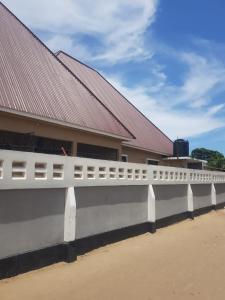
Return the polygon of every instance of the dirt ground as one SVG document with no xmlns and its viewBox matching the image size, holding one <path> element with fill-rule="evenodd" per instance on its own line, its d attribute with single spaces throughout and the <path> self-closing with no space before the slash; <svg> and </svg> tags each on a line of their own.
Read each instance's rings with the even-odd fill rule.
<svg viewBox="0 0 225 300">
<path fill-rule="evenodd" d="M 216 300 L 225 300 L 225 209 L 198 217 L 194 221 L 188 220 L 159 230 L 154 235 L 146 234 L 98 249 L 78 258 L 78 261 L 71 264 L 61 263 L 39 270 L 28 273 L 9 279 L 0 281 L 0 300 L 44 300 L 91 299 L 104 300 L 113 299 L 118 300 L 122 299 L 149 300 L 167 299 L 180 300 L 191 299 Z"/>
</svg>

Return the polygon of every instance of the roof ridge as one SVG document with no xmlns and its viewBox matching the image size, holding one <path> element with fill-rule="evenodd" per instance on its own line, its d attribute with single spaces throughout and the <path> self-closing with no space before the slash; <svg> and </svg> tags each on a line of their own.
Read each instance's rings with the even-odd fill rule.
<svg viewBox="0 0 225 300">
<path fill-rule="evenodd" d="M 55 55 L 57 56 L 61 54 L 65 55 L 76 61 L 81 64 L 95 72 L 98 73 L 98 71 L 92 67 L 88 65 L 80 60 L 76 58 L 62 50 L 60 50 L 56 52 Z"/>
<path fill-rule="evenodd" d="M 132 132 L 121 122 L 104 103 L 90 90 L 84 82 L 65 65 L 65 66 L 70 72 L 89 92 L 90 93 L 100 102 L 103 107 L 105 107 L 118 122 L 130 133 L 133 138 L 133 139 L 137 139 L 136 138 Z M 61 53 L 80 63 L 92 70 L 98 73 L 99 74 L 101 74 L 97 72 L 97 71 L 85 64 L 81 62 L 65 52 L 61 50 L 60 50 L 55 53 L 55 56 L 58 58 L 56 59 L 61 61 L 57 56 Z"/>
<path fill-rule="evenodd" d="M 137 111 L 151 124 L 160 132 L 170 141 L 173 142 L 165 133 L 150 120 L 133 104 L 119 91 L 98 71 L 95 69 L 80 61 L 79 59 L 75 58 L 69 54 L 61 50 L 60 50 L 55 54 L 58 55 L 61 53 L 67 56 L 81 64 L 90 69 L 94 71 L 105 81 L 115 90 L 131 105 L 135 108 L 136 112 Z M 102 103 L 100 99 L 99 101 Z"/>
<path fill-rule="evenodd" d="M 130 134 L 133 139 L 135 139 L 135 137 L 133 133 L 127 128 L 126 127 L 112 112 L 98 99 L 93 92 L 90 91 L 86 86 L 70 69 L 55 55 L 53 51 L 50 50 L 45 43 L 41 41 L 42 40 L 38 38 L 37 35 L 32 32 L 31 29 L 24 24 L 10 9 L 0 1 L 0 5 L 17 20 L 25 29 L 26 30 L 41 44 L 54 58 L 55 59 L 70 73 L 94 98 L 107 110 L 126 131 Z"/>
</svg>

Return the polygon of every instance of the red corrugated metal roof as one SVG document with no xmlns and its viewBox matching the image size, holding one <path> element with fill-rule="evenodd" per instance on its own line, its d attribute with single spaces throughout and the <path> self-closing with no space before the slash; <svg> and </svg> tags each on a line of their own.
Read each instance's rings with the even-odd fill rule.
<svg viewBox="0 0 225 300">
<path fill-rule="evenodd" d="M 83 82 L 88 89 L 92 91 L 95 96 L 125 125 L 134 135 L 137 139 L 123 143 L 126 145 L 143 149 L 150 151 L 167 155 L 171 155 L 173 152 L 173 142 L 164 134 L 138 110 L 122 95 L 100 74 L 95 70 L 75 59 L 69 55 L 61 51 L 59 51 L 56 55 L 63 63 L 69 67 L 74 74 Z"/>
<path fill-rule="evenodd" d="M 28 114 L 32 116 L 45 118 L 52 121 L 59 121 L 72 126 L 85 129 L 127 138 L 134 138 L 131 134 L 102 103 L 81 84 L 52 52 L 0 2 L 0 110 L 10 110 Z"/>
</svg>

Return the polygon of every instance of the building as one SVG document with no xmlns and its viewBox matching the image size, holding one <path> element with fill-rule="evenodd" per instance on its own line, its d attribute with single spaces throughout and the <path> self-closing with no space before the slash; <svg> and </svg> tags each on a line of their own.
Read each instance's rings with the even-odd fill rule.
<svg viewBox="0 0 225 300">
<path fill-rule="evenodd" d="M 61 261 L 73 262 L 78 254 L 120 239 L 148 232 L 155 232 L 157 228 L 188 218 L 192 218 L 216 208 L 225 208 L 225 174 L 221 172 L 202 171 L 184 168 L 171 168 L 172 162 L 188 161 L 189 157 L 170 158 L 173 152 L 173 143 L 103 78 L 100 74 L 63 53 L 54 54 L 4 6 L 0 3 L 0 149 L 21 150 L 17 151 L 0 150 L 0 279 L 4 278 Z M 148 166 L 147 164 L 167 164 L 171 166 Z M 115 161 L 128 158 L 128 162 Z M 80 156 L 84 158 L 70 156 Z"/>
<path fill-rule="evenodd" d="M 134 134 L 135 138 L 129 141 L 122 142 L 122 154 L 128 157 L 128 160 L 144 163 L 149 159 L 152 163 L 163 156 L 168 156 L 173 150 L 171 141 L 153 124 L 141 113 L 118 91 L 99 73 L 95 70 L 75 59 L 64 52 L 59 51 L 56 55 L 73 73 L 113 114 L 117 116 L 120 121 Z"/>
<path fill-rule="evenodd" d="M 19 20 L 2 4 L 0 4 L 0 120 L 0 149 L 6 149 L 75 156 L 153 164 L 163 163 L 163 158 L 173 155 L 173 142 L 153 124 L 96 71 L 64 53 L 60 52 L 55 55 Z"/>
<path fill-rule="evenodd" d="M 163 159 L 164 161 L 163 165 L 166 166 L 179 167 L 191 169 L 201 169 L 199 170 L 207 169 L 207 161 L 198 159 L 188 156 L 181 156 L 177 157 L 167 157 Z"/>
</svg>

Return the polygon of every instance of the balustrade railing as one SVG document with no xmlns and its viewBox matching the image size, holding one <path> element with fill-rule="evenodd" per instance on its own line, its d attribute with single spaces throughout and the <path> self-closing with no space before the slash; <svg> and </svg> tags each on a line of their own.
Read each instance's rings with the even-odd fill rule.
<svg viewBox="0 0 225 300">
<path fill-rule="evenodd" d="M 122 185 L 175 184 L 185 184 L 189 183 L 194 184 L 225 183 L 225 173 L 219 172 L 196 170 L 163 166 L 152 166 L 150 165 L 99 160 L 74 157 L 70 157 L 42 154 L 16 151 L 0 150 L 0 189 L 32 188 L 63 187 L 75 186 Z"/>
</svg>

